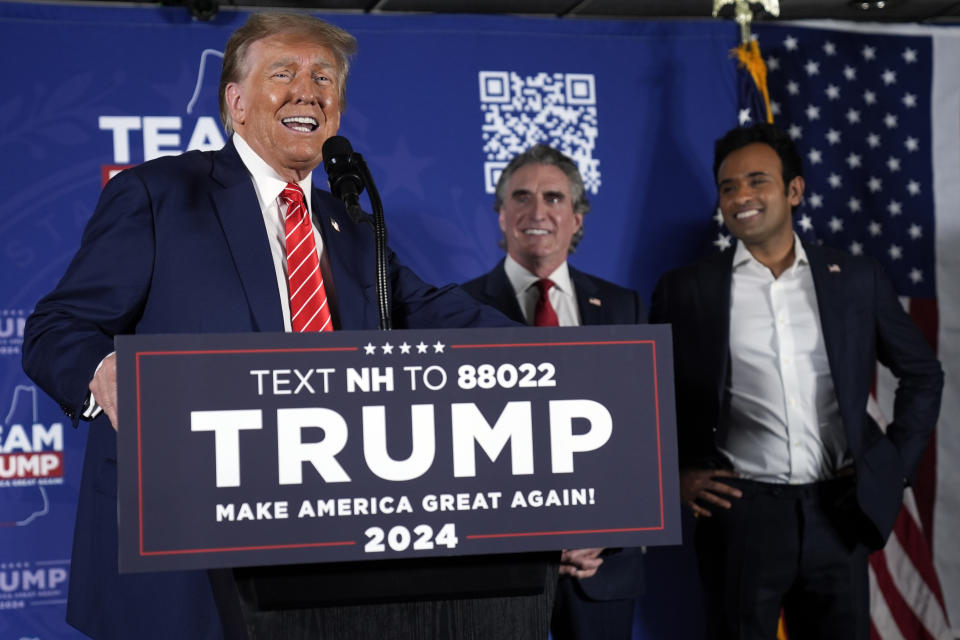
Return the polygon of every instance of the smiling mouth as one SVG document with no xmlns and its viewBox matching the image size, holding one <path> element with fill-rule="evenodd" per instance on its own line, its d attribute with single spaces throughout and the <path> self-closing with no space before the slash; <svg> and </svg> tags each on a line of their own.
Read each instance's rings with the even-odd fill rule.
<svg viewBox="0 0 960 640">
<path fill-rule="evenodd" d="M 744 220 L 752 218 L 759 215 L 760 211 L 757 209 L 751 209 L 745 211 L 737 212 L 733 217 L 737 220 Z"/>
<path fill-rule="evenodd" d="M 317 129 L 319 125 L 315 118 L 306 116 L 295 116 L 295 117 L 282 118 L 282 124 L 288 128 L 296 131 L 308 133 Z"/>
<path fill-rule="evenodd" d="M 542 236 L 547 235 L 551 232 L 544 229 L 525 229 L 523 231 L 524 235 Z"/>
</svg>

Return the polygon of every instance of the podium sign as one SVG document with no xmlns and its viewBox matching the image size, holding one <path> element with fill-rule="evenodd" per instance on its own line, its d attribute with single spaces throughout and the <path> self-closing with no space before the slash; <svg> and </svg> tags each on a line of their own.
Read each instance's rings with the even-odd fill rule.
<svg viewBox="0 0 960 640">
<path fill-rule="evenodd" d="M 570 548 L 675 544 L 680 542 L 676 443 L 670 329 L 659 325 L 540 328 L 422 330 L 312 334 L 155 335 L 118 337 L 120 570 L 127 572 L 499 553 Z"/>
</svg>

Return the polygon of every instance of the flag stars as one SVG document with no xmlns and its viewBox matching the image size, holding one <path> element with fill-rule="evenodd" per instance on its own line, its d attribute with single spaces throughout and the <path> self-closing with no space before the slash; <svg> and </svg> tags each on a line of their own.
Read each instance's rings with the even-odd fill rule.
<svg viewBox="0 0 960 640">
<path fill-rule="evenodd" d="M 865 61 L 873 61 L 876 57 L 876 47 L 864 46 L 862 50 L 861 49 L 861 54 Z"/>
<path fill-rule="evenodd" d="M 923 234 L 921 225 L 916 224 L 912 224 L 908 230 L 908 234 L 912 240 L 917 240 L 921 238 Z"/>
<path fill-rule="evenodd" d="M 882 181 L 879 177 L 871 176 L 867 184 L 869 189 L 871 193 L 876 193 L 882 190 Z"/>
<path fill-rule="evenodd" d="M 854 67 L 848 65 L 844 67 L 843 72 L 844 76 L 848 81 L 852 81 L 856 79 L 856 75 L 857 71 Z"/>
<path fill-rule="evenodd" d="M 785 38 L 783 45 L 787 51 L 793 51 L 797 50 L 798 40 L 794 36 L 790 35 Z"/>
<path fill-rule="evenodd" d="M 771 100 L 770 105 L 771 113 L 775 116 L 781 115 L 781 106 L 778 102 Z"/>
<path fill-rule="evenodd" d="M 823 205 L 823 196 L 815 192 L 812 192 L 809 197 L 808 201 L 810 206 L 814 209 L 820 209 Z"/>
<path fill-rule="evenodd" d="M 826 41 L 823 45 L 822 49 L 826 55 L 831 56 L 836 55 L 836 45 L 830 41 Z"/>
<path fill-rule="evenodd" d="M 850 244 L 849 250 L 852 255 L 858 256 L 863 254 L 863 246 L 860 242 L 854 241 Z"/>
<path fill-rule="evenodd" d="M 917 62 L 917 51 L 907 47 L 901 55 L 905 63 L 912 64 Z"/>
<path fill-rule="evenodd" d="M 717 247 L 720 251 L 730 248 L 732 244 L 730 236 L 721 232 L 713 242 L 713 245 Z"/>
<path fill-rule="evenodd" d="M 919 148 L 919 141 L 915 138 L 911 137 L 907 137 L 904 143 L 904 145 L 908 152 L 916 152 Z"/>
<path fill-rule="evenodd" d="M 840 143 L 841 139 L 841 132 L 834 129 L 830 129 L 825 136 L 829 144 L 834 145 Z"/>
<path fill-rule="evenodd" d="M 891 200 L 887 206 L 887 210 L 891 216 L 898 216 L 902 214 L 902 203 L 896 200 Z"/>
<path fill-rule="evenodd" d="M 897 172 L 901 169 L 900 160 L 898 157 L 890 156 L 886 163 L 889 171 L 893 172 Z"/>
<path fill-rule="evenodd" d="M 803 214 L 798 221 L 798 225 L 802 231 L 808 232 L 812 230 L 813 226 L 812 221 L 809 215 Z"/>
<path fill-rule="evenodd" d="M 852 108 L 847 111 L 846 116 L 847 119 L 850 124 L 860 123 L 860 112 Z"/>
<path fill-rule="evenodd" d="M 895 244 L 891 244 L 888 250 L 888 254 L 892 260 L 898 260 L 902 258 L 902 248 Z"/>
<path fill-rule="evenodd" d="M 811 148 L 807 156 L 811 164 L 820 164 L 822 161 L 822 155 L 821 151 L 815 148 Z"/>
<path fill-rule="evenodd" d="M 752 118 L 750 114 L 751 108 L 744 108 L 739 110 L 738 115 L 738 122 L 740 126 L 744 126 L 752 121 Z"/>
<path fill-rule="evenodd" d="M 870 132 L 866 139 L 867 144 L 872 148 L 876 148 L 880 146 L 881 142 L 880 136 L 873 132 Z"/>
<path fill-rule="evenodd" d="M 788 134 L 792 140 L 796 141 L 802 137 L 802 127 L 795 124 L 792 124 L 788 129 Z"/>
<path fill-rule="evenodd" d="M 886 113 L 884 117 L 884 123 L 887 128 L 890 129 L 896 128 L 898 125 L 898 119 L 896 115 L 890 113 Z"/>
<path fill-rule="evenodd" d="M 905 107 L 909 108 L 913 108 L 917 106 L 917 96 L 914 94 L 906 93 L 901 100 Z"/>
<path fill-rule="evenodd" d="M 717 223 L 718 226 L 722 226 L 724 224 L 723 217 L 721 210 L 718 206 L 712 219 Z"/>
<path fill-rule="evenodd" d="M 873 105 L 877 102 L 876 93 L 867 89 L 863 94 L 863 98 L 864 102 L 868 105 Z"/>
<path fill-rule="evenodd" d="M 830 219 L 828 224 L 830 229 L 832 233 L 837 233 L 843 230 L 843 220 L 835 216 Z"/>
<path fill-rule="evenodd" d="M 771 56 L 766 59 L 766 64 L 768 71 L 775 71 L 779 69 L 780 63 L 779 59 L 773 56 Z"/>
<path fill-rule="evenodd" d="M 819 63 L 812 60 L 808 60 L 804 67 L 806 73 L 809 76 L 819 75 Z"/>
<path fill-rule="evenodd" d="M 842 180 L 841 176 L 835 173 L 831 173 L 828 177 L 828 182 L 832 188 L 836 189 L 842 187 Z"/>
<path fill-rule="evenodd" d="M 861 201 L 854 197 L 852 197 L 848 200 L 847 205 L 851 213 L 856 213 L 860 212 L 862 208 Z"/>
<path fill-rule="evenodd" d="M 790 80 L 786 86 L 787 90 L 790 95 L 799 95 L 799 86 L 796 81 Z"/>
<path fill-rule="evenodd" d="M 922 270 L 916 268 L 912 268 L 909 274 L 910 279 L 914 284 L 918 284 L 923 281 L 923 274 Z"/>
<path fill-rule="evenodd" d="M 889 86 L 896 83 L 897 79 L 896 72 L 889 69 L 885 69 L 881 76 L 882 79 L 885 85 Z"/>
<path fill-rule="evenodd" d="M 871 221 L 868 226 L 868 230 L 871 235 L 875 237 L 881 235 L 882 231 L 882 226 L 879 222 L 875 221 Z"/>
<path fill-rule="evenodd" d="M 859 155 L 852 152 L 847 156 L 846 161 L 850 169 L 859 168 L 862 164 L 862 159 L 860 155 Z"/>
<path fill-rule="evenodd" d="M 908 193 L 915 196 L 920 194 L 921 190 L 920 183 L 914 180 L 908 181 L 907 187 Z"/>
<path fill-rule="evenodd" d="M 830 84 L 825 91 L 825 93 L 830 100 L 836 100 L 840 98 L 840 89 L 836 85 Z"/>
</svg>

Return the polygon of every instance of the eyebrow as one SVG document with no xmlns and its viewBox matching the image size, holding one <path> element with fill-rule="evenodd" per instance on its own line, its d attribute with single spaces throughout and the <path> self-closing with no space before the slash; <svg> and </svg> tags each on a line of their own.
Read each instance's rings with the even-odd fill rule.
<svg viewBox="0 0 960 640">
<path fill-rule="evenodd" d="M 771 175 L 771 174 L 765 171 L 759 170 L 761 171 L 754 171 L 747 174 L 746 173 L 746 177 L 749 178 L 760 176 L 767 177 Z M 736 179 L 732 177 L 730 178 L 725 178 L 719 181 L 717 185 L 723 185 L 723 184 L 732 182 Z"/>
<path fill-rule="evenodd" d="M 291 57 L 287 57 L 276 61 L 269 66 L 268 70 L 273 70 L 294 64 L 298 64 L 298 59 Z M 310 64 L 318 65 L 323 69 L 336 69 L 336 64 L 323 58 L 316 58 L 310 61 Z"/>
</svg>

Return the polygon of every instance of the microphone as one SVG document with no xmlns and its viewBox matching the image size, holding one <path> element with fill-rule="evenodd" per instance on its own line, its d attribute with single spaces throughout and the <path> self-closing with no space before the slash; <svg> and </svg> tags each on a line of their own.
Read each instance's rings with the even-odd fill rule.
<svg viewBox="0 0 960 640">
<path fill-rule="evenodd" d="M 364 188 L 364 180 L 362 176 L 362 159 L 359 154 L 354 154 L 351 143 L 343 136 L 332 136 L 325 141 L 322 148 L 322 155 L 332 194 L 345 203 L 348 212 L 352 219 L 358 222 L 366 218 L 359 204 L 359 196 Z"/>
</svg>

